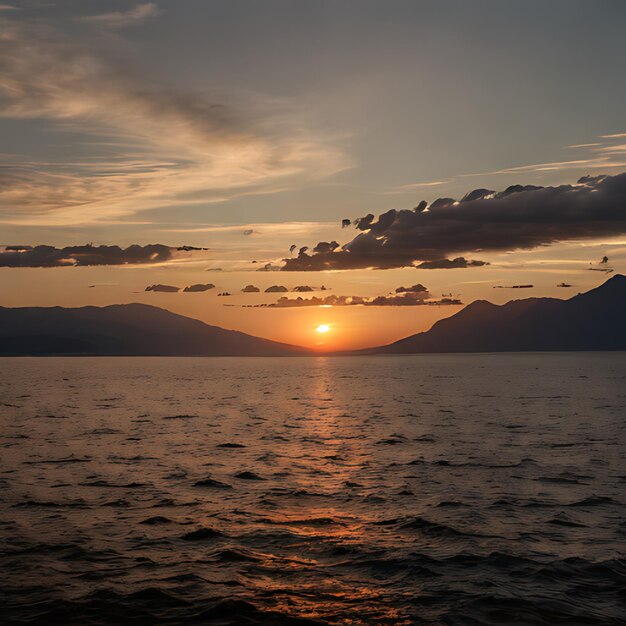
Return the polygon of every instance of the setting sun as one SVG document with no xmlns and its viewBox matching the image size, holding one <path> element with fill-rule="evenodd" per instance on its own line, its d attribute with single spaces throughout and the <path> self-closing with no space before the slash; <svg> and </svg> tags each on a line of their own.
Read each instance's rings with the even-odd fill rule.
<svg viewBox="0 0 626 626">
<path fill-rule="evenodd" d="M 321 333 L 326 333 L 330 331 L 330 326 L 327 324 L 321 324 L 316 328 L 316 332 Z"/>
</svg>

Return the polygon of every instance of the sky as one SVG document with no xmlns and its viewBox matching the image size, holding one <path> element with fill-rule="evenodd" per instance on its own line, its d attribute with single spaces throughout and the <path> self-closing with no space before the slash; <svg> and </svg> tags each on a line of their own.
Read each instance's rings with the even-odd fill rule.
<svg viewBox="0 0 626 626">
<path fill-rule="evenodd" d="M 2 0 L 0 12 L 0 306 L 80 306 L 144 301 L 213 324 L 280 341 L 328 349 L 358 348 L 385 343 L 425 329 L 477 298 L 499 303 L 522 297 L 569 297 L 598 285 L 614 272 L 626 272 L 626 81 L 625 3 L 621 0 L 405 0 L 157 0 L 150 2 L 119 0 Z M 190 285 L 205 285 L 204 291 L 183 291 Z"/>
</svg>

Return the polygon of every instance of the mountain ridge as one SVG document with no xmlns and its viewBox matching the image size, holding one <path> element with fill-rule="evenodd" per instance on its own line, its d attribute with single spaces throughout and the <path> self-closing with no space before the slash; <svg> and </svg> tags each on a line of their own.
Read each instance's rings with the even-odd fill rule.
<svg viewBox="0 0 626 626">
<path fill-rule="evenodd" d="M 626 276 L 617 274 L 598 287 L 565 300 L 554 298 L 532 298 L 513 300 L 499 306 L 484 300 L 477 300 L 452 316 L 438 321 L 427 331 L 409 336 L 389 344 L 360 352 L 372 354 L 435 352 L 494 352 L 529 351 L 626 350 L 626 325 L 623 321 L 626 317 Z"/>
<path fill-rule="evenodd" d="M 0 355 L 42 355 L 141 356 L 280 356 L 308 354 L 308 349 L 253 336 L 239 331 L 221 328 L 150 305 L 138 303 L 108 305 L 103 307 L 89 306 L 75 308 L 43 307 L 0 308 Z"/>
</svg>

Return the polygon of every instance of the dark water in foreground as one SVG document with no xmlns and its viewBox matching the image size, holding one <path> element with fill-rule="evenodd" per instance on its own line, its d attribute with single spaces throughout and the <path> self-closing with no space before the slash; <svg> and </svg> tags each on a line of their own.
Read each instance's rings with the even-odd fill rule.
<svg viewBox="0 0 626 626">
<path fill-rule="evenodd" d="M 87 359 L 0 359 L 0 622 L 4 624 L 536 624 L 613 624 L 624 623 L 626 564 L 625 484 L 626 353 L 610 354 L 462 355 L 343 358 Z"/>
</svg>

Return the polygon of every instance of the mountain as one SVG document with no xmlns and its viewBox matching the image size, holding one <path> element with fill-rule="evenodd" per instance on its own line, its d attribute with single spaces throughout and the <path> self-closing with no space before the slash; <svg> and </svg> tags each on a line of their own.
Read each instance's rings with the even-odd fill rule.
<svg viewBox="0 0 626 626">
<path fill-rule="evenodd" d="M 60 307 L 0 308 L 0 355 L 52 355 L 279 356 L 312 354 L 304 348 L 280 343 L 217 327 L 152 306 L 140 304 L 126 304 L 101 307 L 64 308 Z M 569 299 L 535 298 L 512 301 L 500 306 L 478 300 L 451 317 L 439 321 L 429 330 L 381 347 L 352 353 L 359 354 L 462 352 L 549 351 L 626 350 L 626 276 L 616 275 L 597 288 Z"/>
<path fill-rule="evenodd" d="M 475 301 L 455 315 L 437 322 L 430 330 L 402 339 L 391 344 L 366 351 L 371 354 L 398 353 L 549 351 L 626 350 L 626 276 L 616 275 L 599 287 L 567 300 L 548 298 L 532 298 L 512 301 L 500 306 L 484 301 Z"/>
<path fill-rule="evenodd" d="M 0 308 L 0 355 L 108 355 L 219 356 L 281 356 L 307 354 L 306 349 L 259 338 L 239 332 L 220 328 L 152 306 L 141 304 L 124 304 L 101 307 L 64 308 L 60 307 Z"/>
</svg>

